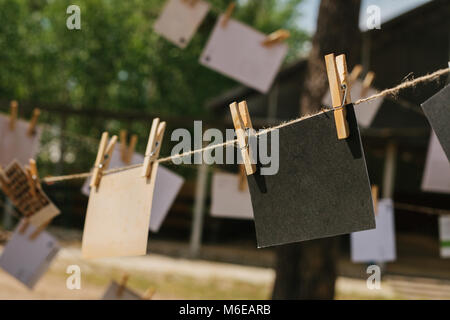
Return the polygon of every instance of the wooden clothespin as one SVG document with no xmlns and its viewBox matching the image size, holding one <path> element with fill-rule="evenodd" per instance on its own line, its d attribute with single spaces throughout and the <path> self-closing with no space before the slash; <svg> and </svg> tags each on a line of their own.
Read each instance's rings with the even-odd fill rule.
<svg viewBox="0 0 450 320">
<path fill-rule="evenodd" d="M 250 132 L 253 128 L 248 110 L 246 101 L 242 101 L 238 104 L 235 102 L 231 103 L 230 106 L 231 113 L 236 133 L 238 142 L 241 152 L 244 163 L 245 169 L 247 175 L 253 175 L 256 171 L 256 167 L 254 163 L 252 163 L 252 154 L 251 149 L 249 145 L 249 138 L 247 132 Z"/>
<path fill-rule="evenodd" d="M 159 156 L 165 129 L 166 125 L 166 122 L 160 122 L 160 118 L 155 118 L 152 123 L 152 125 L 149 136 L 145 154 L 145 159 L 144 159 L 142 175 L 144 177 L 149 178 L 151 174 L 152 164 Z"/>
<path fill-rule="evenodd" d="M 359 65 L 355 65 L 351 72 L 349 76 L 349 82 L 352 84 L 357 80 L 361 73 L 362 73 L 363 69 L 362 65 L 358 64 Z"/>
<path fill-rule="evenodd" d="M 235 2 L 231 2 L 228 6 L 224 14 L 224 16 L 222 22 L 222 27 L 226 27 L 227 24 L 235 8 Z"/>
<path fill-rule="evenodd" d="M 29 126 L 27 132 L 28 136 L 32 136 L 34 135 L 36 130 L 35 130 L 39 116 L 40 116 L 40 109 L 36 108 L 33 110 L 33 114 L 31 119 L 29 123 Z"/>
<path fill-rule="evenodd" d="M 346 117 L 345 104 L 351 103 L 350 90 L 350 85 L 347 79 L 347 68 L 345 55 L 340 55 L 335 58 L 334 54 L 325 55 L 325 60 L 331 95 L 337 132 L 338 140 L 345 139 L 349 136 L 349 129 Z"/>
<path fill-rule="evenodd" d="M 361 92 L 361 94 L 360 92 L 362 98 L 366 97 L 367 93 L 371 86 L 375 77 L 375 73 L 373 71 L 369 71 L 366 75 L 363 81 Z"/>
<path fill-rule="evenodd" d="M 107 170 L 114 147 L 117 140 L 117 136 L 113 136 L 108 144 L 108 140 L 109 136 L 108 132 L 104 132 L 102 135 L 97 155 L 90 185 L 91 188 L 98 187 L 100 180 L 104 170 Z"/>
<path fill-rule="evenodd" d="M 125 273 L 124 273 L 122 277 L 116 292 L 117 297 L 121 297 L 126 288 L 127 283 L 129 278 L 129 275 Z"/>
<path fill-rule="evenodd" d="M 54 219 L 49 219 L 49 220 L 41 225 L 30 235 L 29 239 L 32 240 L 36 239 L 47 227 L 51 222 Z"/>
<path fill-rule="evenodd" d="M 121 158 L 122 160 L 125 164 L 129 164 L 131 162 L 134 152 L 137 143 L 138 137 L 136 134 L 132 135 L 130 140 L 130 144 L 128 146 L 127 139 L 127 131 L 125 130 L 121 130 L 120 133 L 120 143 L 121 151 L 120 149 L 121 154 Z"/>
<path fill-rule="evenodd" d="M 289 38 L 290 37 L 290 33 L 288 30 L 282 29 L 280 29 L 272 33 L 266 37 L 262 44 L 265 46 L 269 47 L 273 45 L 281 42 Z"/>
<path fill-rule="evenodd" d="M 37 188 L 40 188 L 40 186 L 36 162 L 34 159 L 30 159 L 29 162 L 29 166 L 26 167 L 26 170 L 27 178 L 30 189 L 31 192 L 34 197 L 37 195 Z"/>
<path fill-rule="evenodd" d="M 7 196 L 10 192 L 8 186 L 10 182 L 10 181 L 7 176 L 1 165 L 0 166 L 0 184 L 3 191 Z"/>
<path fill-rule="evenodd" d="M 149 287 L 144 293 L 142 296 L 142 300 L 151 300 L 156 291 L 156 289 L 152 287 Z"/>
<path fill-rule="evenodd" d="M 371 188 L 372 197 L 374 210 L 375 215 L 379 214 L 378 213 L 378 198 L 379 190 L 377 185 L 372 185 Z"/>
<path fill-rule="evenodd" d="M 241 191 L 242 191 L 246 190 L 247 186 L 247 182 L 245 166 L 241 164 L 239 164 L 238 186 L 238 190 Z"/>
<path fill-rule="evenodd" d="M 10 130 L 14 130 L 16 125 L 17 116 L 18 112 L 18 103 L 16 100 L 12 100 L 10 104 L 10 119 L 9 126 Z"/>
</svg>

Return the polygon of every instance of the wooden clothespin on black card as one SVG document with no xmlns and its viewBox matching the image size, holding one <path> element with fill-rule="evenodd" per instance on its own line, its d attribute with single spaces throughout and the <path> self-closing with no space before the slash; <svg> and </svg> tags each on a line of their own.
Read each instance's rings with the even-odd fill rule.
<svg viewBox="0 0 450 320">
<path fill-rule="evenodd" d="M 9 127 L 11 131 L 15 130 L 17 118 L 18 112 L 18 103 L 16 100 L 12 100 L 10 104 L 10 118 Z"/>
<path fill-rule="evenodd" d="M 231 2 L 228 6 L 224 14 L 224 17 L 221 24 L 223 28 L 225 28 L 235 8 L 235 2 Z"/>
<path fill-rule="evenodd" d="M 280 29 L 270 34 L 266 37 L 262 43 L 264 46 L 269 47 L 282 42 L 290 37 L 290 33 L 288 30 L 282 29 Z"/>
<path fill-rule="evenodd" d="M 235 102 L 231 103 L 230 107 L 232 118 L 236 133 L 239 146 L 244 163 L 245 169 L 247 175 L 253 175 L 256 171 L 256 166 L 252 160 L 252 151 L 249 145 L 249 135 L 253 129 L 246 101 L 242 101 L 238 104 Z"/>
<path fill-rule="evenodd" d="M 133 156 L 138 139 L 138 137 L 135 133 L 131 136 L 129 145 L 128 146 L 127 137 L 127 131 L 125 130 L 121 130 L 120 133 L 120 149 L 121 159 L 126 165 L 130 164 Z"/>
<path fill-rule="evenodd" d="M 160 122 L 160 118 L 155 118 L 152 123 L 152 125 L 149 136 L 148 143 L 146 149 L 144 161 L 143 166 L 142 176 L 150 179 L 152 172 L 152 167 L 155 165 L 154 162 L 159 156 L 160 151 L 165 130 L 166 126 L 166 122 Z"/>
<path fill-rule="evenodd" d="M 378 213 L 378 205 L 379 189 L 377 185 L 372 185 L 371 188 L 372 197 L 374 210 L 375 215 L 379 214 Z"/>
<path fill-rule="evenodd" d="M 334 54 L 325 55 L 325 60 L 331 95 L 335 121 L 338 139 L 340 140 L 348 138 L 349 134 L 349 129 L 346 117 L 346 112 L 345 105 L 351 103 L 350 89 L 350 85 L 347 78 L 347 71 L 346 58 L 344 54 L 340 55 L 335 58 Z"/>
<path fill-rule="evenodd" d="M 105 131 L 102 135 L 97 155 L 93 172 L 90 184 L 90 188 L 98 187 L 104 170 L 107 170 L 115 144 L 117 140 L 117 136 L 114 135 L 110 140 L 108 144 L 109 133 Z"/>
</svg>

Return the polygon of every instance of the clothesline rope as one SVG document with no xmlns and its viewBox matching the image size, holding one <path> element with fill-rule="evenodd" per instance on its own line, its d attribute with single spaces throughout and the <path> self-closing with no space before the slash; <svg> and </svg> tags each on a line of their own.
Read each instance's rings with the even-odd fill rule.
<svg viewBox="0 0 450 320">
<path fill-rule="evenodd" d="M 412 80 L 406 81 L 392 88 L 386 89 L 376 94 L 366 98 L 360 99 L 353 103 L 355 106 L 372 100 L 388 96 L 397 96 L 401 90 L 414 87 L 421 83 L 430 82 L 434 81 L 446 74 L 450 73 L 450 68 L 445 68 Z M 235 139 L 233 140 L 229 140 L 223 143 L 211 145 L 203 148 L 189 151 L 183 153 L 162 158 L 155 160 L 156 162 L 161 163 L 172 161 L 176 159 L 184 158 L 190 156 L 206 151 L 224 147 L 236 144 L 239 140 Z M 267 128 L 254 134 L 257 136 L 262 135 L 294 124 L 321 113 L 326 112 L 322 110 L 314 114 L 306 115 L 290 121 L 284 122 L 276 126 Z M 72 174 L 62 176 L 46 177 L 42 179 L 42 182 L 49 184 L 63 181 L 87 178 L 91 176 L 90 172 L 86 173 Z M 104 171 L 104 174 L 110 174 L 136 168 L 142 166 L 142 164 L 137 164 L 124 167 L 111 169 Z M 333 111 L 330 109 L 326 111 Z"/>
</svg>

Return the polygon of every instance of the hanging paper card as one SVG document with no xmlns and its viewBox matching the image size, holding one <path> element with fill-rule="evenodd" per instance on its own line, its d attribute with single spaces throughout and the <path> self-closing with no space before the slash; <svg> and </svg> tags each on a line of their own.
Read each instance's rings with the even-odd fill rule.
<svg viewBox="0 0 450 320">
<path fill-rule="evenodd" d="M 266 37 L 266 35 L 247 26 L 233 19 L 229 19 L 225 27 L 221 24 L 225 16 L 221 15 L 217 22 L 205 48 L 204 49 L 200 58 L 200 63 L 210 68 L 261 92 L 266 93 L 270 88 L 288 50 L 288 46 L 284 43 L 280 43 L 267 47 L 262 44 Z"/>
<path fill-rule="evenodd" d="M 378 98 L 360 104 L 355 107 L 355 112 L 358 123 L 360 126 L 366 128 L 370 126 L 374 119 L 379 109 L 383 102 L 383 98 Z M 370 87 L 363 96 L 361 95 L 363 91 L 363 82 L 359 79 L 352 83 L 351 88 L 351 93 L 352 101 L 354 101 L 374 95 L 378 93 L 377 89 Z M 330 91 L 329 90 L 322 100 L 322 104 L 328 107 L 332 106 L 331 97 Z"/>
<path fill-rule="evenodd" d="M 0 166 L 6 166 L 15 159 L 21 164 L 23 165 L 27 164 L 30 158 L 34 158 L 38 151 L 40 138 L 42 130 L 37 126 L 33 135 L 29 136 L 28 133 L 29 123 L 23 120 L 17 119 L 15 128 L 12 131 L 9 126 L 10 118 L 0 114 Z"/>
<path fill-rule="evenodd" d="M 351 258 L 353 262 L 360 262 L 364 263 L 377 262 L 387 262 L 394 261 L 396 257 L 395 230 L 394 223 L 394 214 L 393 201 L 390 199 L 380 199 L 378 202 L 378 209 L 376 217 L 376 229 L 352 233 L 351 236 Z"/>
<path fill-rule="evenodd" d="M 185 48 L 193 36 L 208 12 L 210 7 L 209 3 L 200 0 L 196 1 L 188 0 L 168 0 L 165 5 L 161 14 L 156 21 L 154 25 L 154 30 L 168 40 L 181 48 Z"/>
<path fill-rule="evenodd" d="M 135 168 L 108 174 L 103 174 L 99 185 L 95 190 L 91 190 L 87 211 L 82 242 L 82 257 L 87 258 L 145 255 L 146 253 L 151 209 L 152 205 L 152 194 L 154 189 L 156 174 L 158 170 L 158 163 L 153 163 L 150 178 L 142 177 L 142 167 Z"/>
<path fill-rule="evenodd" d="M 257 236 L 258 248 L 338 235 L 375 228 L 375 223 L 370 185 L 362 146 L 353 106 L 349 104 L 346 108 L 350 135 L 347 139 L 338 140 L 333 111 L 320 113 L 288 126 L 279 129 L 279 171 L 274 175 L 262 175 L 258 173 L 247 176 L 251 195 Z M 270 132 L 267 137 L 259 136 L 259 140 L 267 138 L 269 145 L 267 150 L 272 150 Z"/>
<path fill-rule="evenodd" d="M 58 252 L 60 248 L 55 238 L 43 230 L 35 239 L 30 239 L 36 230 L 33 225 L 28 225 L 26 229 L 21 234 L 21 224 L 18 225 L 11 238 L 6 245 L 0 258 L 0 267 L 13 276 L 29 288 L 32 289 L 38 281 L 45 273 Z"/>
<path fill-rule="evenodd" d="M 245 190 L 239 190 L 239 175 L 227 173 L 214 173 L 212 178 L 211 211 L 211 215 L 215 217 L 246 219 L 253 219 L 253 210 L 249 191 L 246 185 Z"/>
<path fill-rule="evenodd" d="M 180 189 L 184 182 L 183 178 L 163 166 L 159 165 L 158 171 L 156 176 L 155 191 L 154 189 L 153 204 L 151 209 L 150 226 L 150 231 L 154 232 L 158 232 L 168 213 Z"/>
<path fill-rule="evenodd" d="M 34 195 L 28 181 L 26 172 L 16 160 L 7 167 L 5 171 L 8 182 L 4 187 L 5 193 L 14 205 L 24 216 L 28 218 L 28 221 L 36 227 L 38 227 L 60 214 L 59 210 L 49 199 L 40 187 L 36 186 L 34 189 Z"/>
<path fill-rule="evenodd" d="M 450 92 L 450 85 L 448 85 L 435 95 L 421 105 L 421 106 L 437 137 L 446 155 L 448 161 L 450 161 Z"/>
<path fill-rule="evenodd" d="M 440 245 L 440 253 L 441 257 L 445 258 L 449 258 L 450 256 L 450 216 L 440 216 L 439 219 L 439 223 Z"/>
<path fill-rule="evenodd" d="M 450 193 L 450 164 L 434 132 L 432 132 L 430 138 L 428 150 L 422 182 L 422 190 L 424 191 L 442 193 Z"/>
<path fill-rule="evenodd" d="M 120 286 L 117 282 L 113 281 L 112 282 L 106 291 L 102 299 L 103 300 L 142 300 L 141 296 L 140 296 L 136 293 L 130 289 L 126 287 L 122 288 Z"/>
</svg>

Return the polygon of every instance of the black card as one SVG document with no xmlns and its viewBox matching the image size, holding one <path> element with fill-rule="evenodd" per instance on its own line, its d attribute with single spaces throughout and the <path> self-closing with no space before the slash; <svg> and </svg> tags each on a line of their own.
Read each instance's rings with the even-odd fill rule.
<svg viewBox="0 0 450 320">
<path fill-rule="evenodd" d="M 450 85 L 448 85 L 440 91 L 421 105 L 421 106 L 437 137 L 447 157 L 450 162 Z"/>
<path fill-rule="evenodd" d="M 346 140 L 338 140 L 333 111 L 321 113 L 288 126 L 279 129 L 279 169 L 276 175 L 260 175 L 260 167 L 255 175 L 247 176 L 250 190 L 257 236 L 258 247 L 264 247 L 321 238 L 375 228 L 375 223 L 371 190 L 359 131 L 353 106 L 347 105 L 347 119 L 351 135 Z M 270 147 L 271 133 L 259 136 L 259 139 L 267 139 Z"/>
</svg>

